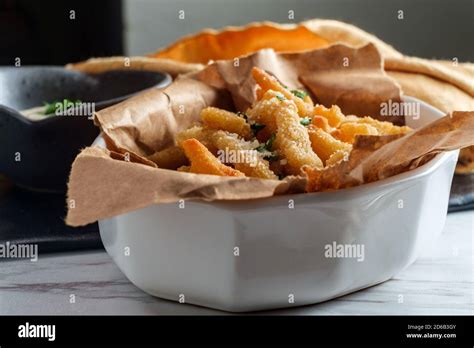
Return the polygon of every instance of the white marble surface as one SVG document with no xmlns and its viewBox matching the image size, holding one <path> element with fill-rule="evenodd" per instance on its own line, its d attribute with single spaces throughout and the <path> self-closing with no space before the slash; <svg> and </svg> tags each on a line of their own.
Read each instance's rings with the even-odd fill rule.
<svg viewBox="0 0 474 348">
<path fill-rule="evenodd" d="M 40 257 L 36 263 L 25 260 L 5 261 L 0 262 L 0 315 L 20 314 L 45 315 L 55 314 L 124 315 L 146 315 L 229 314 L 222 312 L 186 304 L 181 304 L 152 297 L 133 286 L 124 276 L 104 251 L 56 254 Z M 324 315 L 339 314 L 345 315 L 372 314 L 408 314 L 416 315 L 443 314 L 474 315 L 474 211 L 449 214 L 443 234 L 423 251 L 418 260 L 391 280 L 379 285 L 321 304 L 261 313 L 280 314 Z M 71 303 L 72 294 L 75 298 L 75 303 Z"/>
</svg>

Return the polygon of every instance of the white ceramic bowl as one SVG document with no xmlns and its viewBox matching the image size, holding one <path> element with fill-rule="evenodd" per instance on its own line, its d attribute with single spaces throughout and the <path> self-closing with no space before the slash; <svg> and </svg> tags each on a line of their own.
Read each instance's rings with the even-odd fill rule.
<svg viewBox="0 0 474 348">
<path fill-rule="evenodd" d="M 439 154 L 433 160 L 414 170 L 383 180 L 353 188 L 332 192 L 279 196 L 257 200 L 209 203 L 197 201 L 186 202 L 184 210 L 176 204 L 163 204 L 151 206 L 99 222 L 101 238 L 108 253 L 131 282 L 149 294 L 167 299 L 200 305 L 233 312 L 260 310 L 311 304 L 331 299 L 387 280 L 415 260 L 421 246 L 437 236 L 442 230 L 446 217 L 449 193 L 458 151 Z M 416 128 L 442 116 L 441 112 L 421 102 L 421 117 L 417 120 L 407 119 L 407 125 Z M 347 253 L 342 257 L 329 258 L 326 252 L 333 244 L 363 248 L 363 257 L 356 258 Z M 294 201 L 294 209 L 289 209 L 290 200 Z M 99 138 L 95 143 L 104 146 Z"/>
</svg>

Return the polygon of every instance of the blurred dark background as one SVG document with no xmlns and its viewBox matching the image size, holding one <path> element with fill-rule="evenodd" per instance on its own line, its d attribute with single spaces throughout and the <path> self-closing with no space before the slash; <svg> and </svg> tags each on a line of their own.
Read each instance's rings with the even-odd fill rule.
<svg viewBox="0 0 474 348">
<path fill-rule="evenodd" d="M 228 25 L 240 25 L 253 21 L 270 20 L 280 22 L 297 22 L 315 17 L 337 19 L 354 24 L 386 41 L 405 54 L 429 58 L 448 59 L 456 57 L 461 61 L 474 61 L 473 35 L 474 31 L 474 0 L 270 0 L 63 0 L 0 0 L 0 64 L 12 66 L 16 57 L 20 57 L 23 64 L 61 64 L 85 59 L 92 56 L 129 55 L 145 54 L 170 43 L 182 36 L 209 27 L 219 28 Z M 288 10 L 294 11 L 295 17 L 292 21 L 288 19 Z M 177 15 L 183 9 L 186 18 L 180 20 Z M 75 19 L 70 18 L 70 10 L 75 10 Z M 403 19 L 398 19 L 398 10 L 403 11 Z"/>
<path fill-rule="evenodd" d="M 119 55 L 123 53 L 123 37 L 122 2 L 110 0 L 91 1 L 85 0 L 44 0 L 40 1 L 26 0 L 0 0 L 0 65 L 13 65 L 18 56 L 21 60 L 21 65 L 34 64 L 41 64 L 56 65 L 86 59 L 92 56 L 102 56 Z"/>
</svg>

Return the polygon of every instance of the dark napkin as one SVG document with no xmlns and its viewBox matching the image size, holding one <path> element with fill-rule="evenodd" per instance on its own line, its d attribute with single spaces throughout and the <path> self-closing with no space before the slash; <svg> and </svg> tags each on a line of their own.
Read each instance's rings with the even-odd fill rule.
<svg viewBox="0 0 474 348">
<path fill-rule="evenodd" d="M 454 175 L 449 202 L 449 207 L 448 212 L 453 212 L 469 210 L 474 209 L 474 174 L 469 175 Z"/>
<path fill-rule="evenodd" d="M 103 248 L 100 237 L 97 223 L 78 228 L 69 227 L 64 224 L 64 217 L 66 213 L 65 201 L 66 202 L 65 194 L 43 193 L 28 191 L 8 184 L 0 178 L 0 243 L 10 242 L 11 244 L 32 243 L 38 244 L 39 253 Z"/>
</svg>

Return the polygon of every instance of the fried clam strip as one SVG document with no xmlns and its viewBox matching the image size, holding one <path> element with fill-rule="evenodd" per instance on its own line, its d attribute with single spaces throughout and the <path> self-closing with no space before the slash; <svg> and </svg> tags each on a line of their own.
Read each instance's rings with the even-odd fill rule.
<svg viewBox="0 0 474 348">
<path fill-rule="evenodd" d="M 251 129 L 249 125 L 244 118 L 232 112 L 217 108 L 213 107 L 207 107 L 202 110 L 200 115 L 202 120 L 203 124 L 209 128 L 214 129 L 227 131 L 231 133 L 235 133 L 242 137 L 246 139 L 250 139 L 252 135 Z"/>
<path fill-rule="evenodd" d="M 234 151 L 233 157 L 240 160 L 238 162 L 243 158 L 243 163 L 233 163 L 236 168 L 248 176 L 269 179 L 277 179 L 276 175 L 270 170 L 268 161 L 264 160 L 258 152 L 253 150 L 259 145 L 257 141 L 253 142 L 246 141 L 238 138 L 237 134 L 231 134 L 221 130 L 216 130 L 198 126 L 195 126 L 187 130 L 178 133 L 177 138 L 178 144 L 182 144 L 186 139 L 196 138 L 208 148 L 214 154 L 225 154 L 230 150 Z M 246 164 L 246 158 L 250 160 Z M 231 159 L 233 156 L 226 156 Z M 243 149 L 245 152 L 241 152 Z"/>
<path fill-rule="evenodd" d="M 316 127 L 321 129 L 326 132 L 329 133 L 333 130 L 334 130 L 329 124 L 328 119 L 322 116 L 316 115 L 314 115 L 312 119 L 311 124 Z"/>
<path fill-rule="evenodd" d="M 320 158 L 313 151 L 307 130 L 300 122 L 295 104 L 290 100 L 280 100 L 276 98 L 271 100 L 280 106 L 275 114 L 275 118 L 277 129 L 274 146 L 287 161 L 285 168 L 290 174 L 299 175 L 303 166 L 308 166 L 314 168 L 322 168 L 323 164 Z"/>
<path fill-rule="evenodd" d="M 260 130 L 257 134 L 257 138 L 261 141 L 266 141 L 272 134 L 276 133 L 277 128 L 275 115 L 278 111 L 280 107 L 280 103 L 276 97 L 280 94 L 272 90 L 268 90 L 265 94 L 260 101 L 256 102 L 252 108 L 248 109 L 246 113 L 249 119 L 252 124 L 257 124 L 264 125 L 264 128 Z"/>
<path fill-rule="evenodd" d="M 330 167 L 335 165 L 338 164 L 343 161 L 347 161 L 349 157 L 350 153 L 350 151 L 339 150 L 335 152 L 334 152 L 325 163 L 326 167 Z"/>
<path fill-rule="evenodd" d="M 207 127 L 195 126 L 180 132 L 177 136 L 177 143 L 179 145 L 185 140 L 195 138 L 206 146 L 212 153 L 216 153 L 217 149 L 214 145 L 212 141 L 213 130 L 208 128 L 228 130 L 229 132 L 236 133 L 245 138 L 249 138 L 252 133 L 249 125 L 244 118 L 231 112 L 211 107 L 201 110 L 201 118 L 203 122 Z M 188 164 L 188 160 L 180 146 L 176 146 L 172 146 L 157 152 L 147 158 L 156 163 L 160 168 L 175 169 Z"/>
<path fill-rule="evenodd" d="M 259 145 L 257 141 L 251 142 L 240 139 L 236 134 L 231 134 L 220 129 L 213 134 L 213 144 L 219 149 L 218 153 L 229 159 L 236 169 L 244 173 L 246 176 L 267 179 L 273 179 L 277 180 L 278 178 L 270 168 L 267 160 L 263 159 L 261 154 L 254 149 Z"/>
<path fill-rule="evenodd" d="M 378 135 L 379 133 L 377 129 L 372 125 L 368 123 L 358 123 L 356 119 L 346 117 L 338 106 L 334 104 L 331 108 L 327 108 L 323 105 L 316 105 L 314 108 L 314 114 L 312 124 L 329 132 L 336 139 L 350 144 L 354 143 L 356 135 Z M 321 120 L 321 116 L 327 120 L 327 126 L 325 121 Z"/>
<path fill-rule="evenodd" d="M 381 121 L 369 117 L 345 116 L 337 105 L 333 105 L 330 109 L 322 105 L 315 105 L 313 115 L 312 124 L 330 133 L 336 138 L 344 142 L 350 143 L 354 143 L 356 135 L 388 135 L 403 134 L 411 130 L 411 128 L 404 126 L 396 126 L 389 122 Z M 323 117 L 327 120 L 327 122 L 320 118 Z"/>
<path fill-rule="evenodd" d="M 158 168 L 171 169 L 176 169 L 189 163 L 187 158 L 184 153 L 183 149 L 177 146 L 171 146 L 155 153 L 147 157 L 150 160 L 157 164 Z"/>
<path fill-rule="evenodd" d="M 188 165 L 189 161 L 184 152 L 181 146 L 182 142 L 192 138 L 196 139 L 207 147 L 214 155 L 217 151 L 217 148 L 213 145 L 212 138 L 213 130 L 208 129 L 200 126 L 195 126 L 178 133 L 176 138 L 178 145 L 168 147 L 149 156 L 147 158 L 157 164 L 159 168 L 172 169 L 177 169 Z"/>
<path fill-rule="evenodd" d="M 313 111 L 313 104 L 310 98 L 305 94 L 298 93 L 301 97 L 294 94 L 280 83 L 277 79 L 261 69 L 254 67 L 252 70 L 252 75 L 261 90 L 257 90 L 257 97 L 265 95 L 268 90 L 272 90 L 280 93 L 287 99 L 292 100 L 295 104 L 297 108 L 299 116 L 306 117 L 312 115 Z"/>
<path fill-rule="evenodd" d="M 356 186 L 361 184 L 378 180 L 381 178 L 393 175 L 402 171 L 404 167 L 399 165 L 391 169 L 389 173 L 380 171 L 385 168 L 379 160 L 370 164 L 362 164 L 362 162 L 383 146 L 403 136 L 404 135 L 389 135 L 387 136 L 375 136 L 359 137 L 354 147 L 349 156 L 342 161 L 339 157 L 336 165 L 329 165 L 323 169 L 304 167 L 303 170 L 307 177 L 307 181 L 306 192 L 331 191 Z M 333 156 L 340 156 L 337 152 Z"/>
<path fill-rule="evenodd" d="M 191 173 L 216 175 L 225 176 L 233 176 L 240 177 L 245 176 L 245 174 L 220 162 L 205 146 L 196 139 L 192 138 L 193 139 L 188 139 L 182 142 L 181 145 L 186 155 L 189 159 L 191 163 L 189 170 Z M 186 171 L 183 167 L 182 171 Z"/>
<path fill-rule="evenodd" d="M 352 122 L 345 122 L 340 125 L 338 129 L 335 130 L 330 134 L 341 141 L 348 143 L 353 144 L 357 135 L 380 135 L 377 129 L 371 125 L 362 123 Z"/>
<path fill-rule="evenodd" d="M 342 152 L 337 156 L 343 156 L 344 152 L 348 154 L 352 149 L 352 145 L 341 141 L 335 138 L 330 134 L 324 131 L 324 130 L 313 125 L 308 126 L 308 132 L 312 147 L 313 150 L 323 162 L 327 165 L 327 162 L 331 156 L 338 151 Z M 336 161 L 335 157 L 331 162 Z"/>
<path fill-rule="evenodd" d="M 327 119 L 329 126 L 336 128 L 343 122 L 347 119 L 345 116 L 337 105 L 333 105 L 331 108 L 327 108 L 323 105 L 319 104 L 313 108 L 313 115 L 316 116 L 321 116 Z"/>
<path fill-rule="evenodd" d="M 213 143 L 212 135 L 214 134 L 215 130 L 210 129 L 199 126 L 194 126 L 190 128 L 182 131 L 177 134 L 176 139 L 178 146 L 182 146 L 182 144 L 185 140 L 193 138 L 196 139 L 205 146 L 206 146 L 211 153 L 216 154 L 218 150 Z"/>
<path fill-rule="evenodd" d="M 371 125 L 373 127 L 377 129 L 379 135 L 389 135 L 404 134 L 412 130 L 409 126 L 397 126 L 389 122 L 384 121 L 380 121 L 368 116 L 364 117 L 359 117 L 351 115 L 350 116 L 346 116 L 346 120 L 343 122 L 353 122 Z"/>
</svg>

